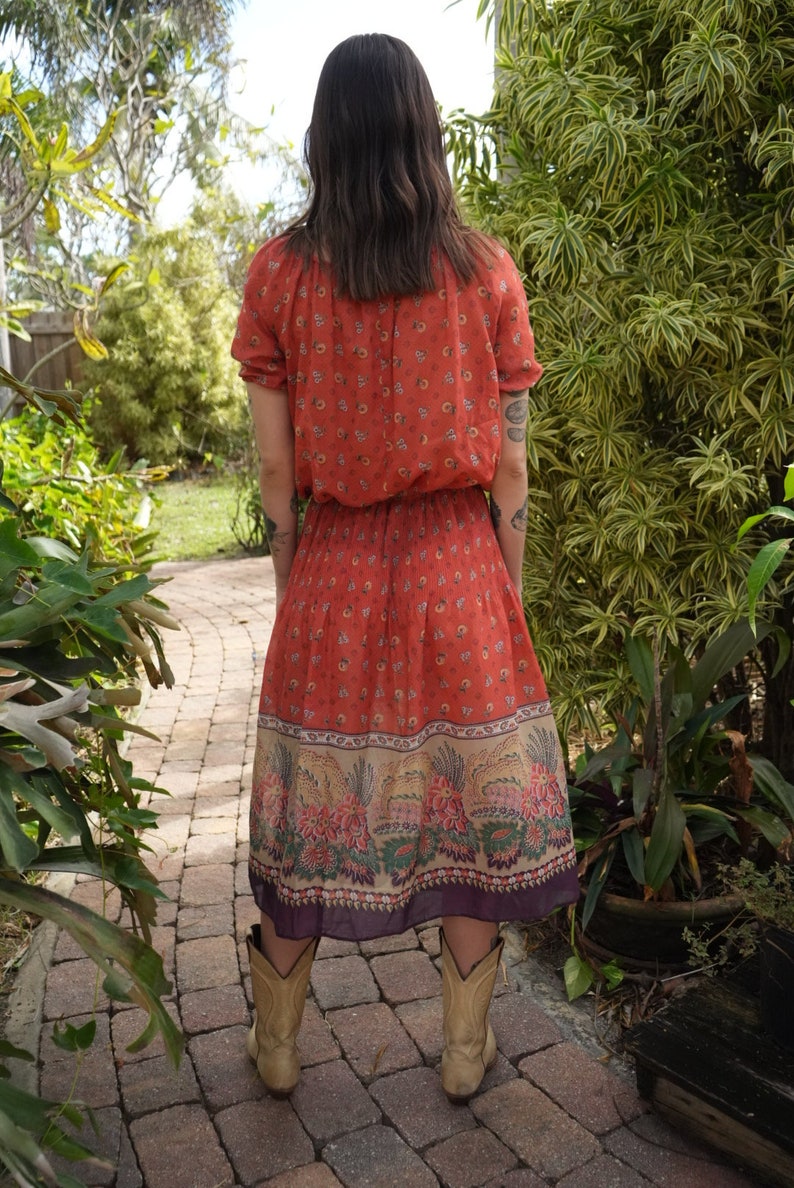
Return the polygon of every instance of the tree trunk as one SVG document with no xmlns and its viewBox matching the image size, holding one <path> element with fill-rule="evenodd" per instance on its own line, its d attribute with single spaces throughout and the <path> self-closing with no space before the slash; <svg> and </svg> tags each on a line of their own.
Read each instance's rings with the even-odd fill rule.
<svg viewBox="0 0 794 1188">
<path fill-rule="evenodd" d="M 794 700 L 794 649 L 776 677 L 767 677 L 765 684 L 765 700 L 763 737 L 760 750 L 776 765 L 787 780 L 794 783 Z M 763 656 L 764 666 L 768 674 L 773 671 L 778 649 L 777 641 L 768 638 L 761 645 L 760 650 Z M 778 623 L 790 638 L 792 637 L 792 614 L 788 608 L 777 616 Z"/>
</svg>

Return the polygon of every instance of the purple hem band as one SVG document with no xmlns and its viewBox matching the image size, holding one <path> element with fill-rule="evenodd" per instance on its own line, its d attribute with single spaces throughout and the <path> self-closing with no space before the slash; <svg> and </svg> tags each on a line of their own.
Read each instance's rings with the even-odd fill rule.
<svg viewBox="0 0 794 1188">
<path fill-rule="evenodd" d="M 417 891 L 405 907 L 389 911 L 330 907 L 315 903 L 295 908 L 280 900 L 273 884 L 264 880 L 249 868 L 249 877 L 256 905 L 270 917 L 279 936 L 293 940 L 313 936 L 327 936 L 335 939 L 359 941 L 399 934 L 419 924 L 447 915 L 458 915 L 496 922 L 537 920 L 548 916 L 555 908 L 576 902 L 579 897 L 578 877 L 575 869 L 560 872 L 541 886 L 505 892 L 487 892 L 459 885 L 437 887 Z"/>
</svg>

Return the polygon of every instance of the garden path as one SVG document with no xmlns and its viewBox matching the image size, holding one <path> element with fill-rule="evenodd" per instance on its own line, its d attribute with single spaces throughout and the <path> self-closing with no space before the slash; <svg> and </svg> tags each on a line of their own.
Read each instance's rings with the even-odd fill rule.
<svg viewBox="0 0 794 1188">
<path fill-rule="evenodd" d="M 159 565 L 155 575 L 172 579 L 161 593 L 184 628 L 165 642 L 177 685 L 152 692 L 139 720 L 161 741 L 134 736 L 130 750 L 136 772 L 169 790 L 170 798 L 154 798 L 162 817 L 151 864 L 170 899 L 160 910 L 154 941 L 176 986 L 168 1007 L 184 1029 L 187 1047 L 178 1073 L 170 1069 L 159 1041 L 134 1055 L 124 1049 L 142 1028 L 140 1011 L 98 998 L 98 1036 L 73 1085 L 74 1059 L 54 1046 L 49 1037 L 55 1019 L 82 1023 L 95 990 L 94 968 L 66 934 L 58 938 L 44 993 L 40 1093 L 53 1099 L 73 1094 L 94 1107 L 109 1170 L 80 1169 L 88 1184 L 133 1188 L 274 1188 L 498 1186 L 505 1188 L 637 1188 L 649 1184 L 683 1188 L 738 1188 L 753 1182 L 674 1131 L 641 1101 L 625 1069 L 608 1066 L 578 1012 L 525 959 L 519 934 L 508 928 L 505 960 L 491 1012 L 500 1057 L 469 1106 L 450 1106 L 439 1084 L 441 1010 L 437 928 L 432 923 L 398 937 L 359 944 L 324 940 L 318 950 L 301 1038 L 304 1073 L 290 1101 L 269 1098 L 244 1052 L 251 996 L 243 933 L 256 916 L 247 878 L 247 814 L 262 663 L 275 608 L 273 572 L 269 558 Z M 77 881 L 73 897 L 96 908 L 101 891 L 94 881 Z"/>
</svg>

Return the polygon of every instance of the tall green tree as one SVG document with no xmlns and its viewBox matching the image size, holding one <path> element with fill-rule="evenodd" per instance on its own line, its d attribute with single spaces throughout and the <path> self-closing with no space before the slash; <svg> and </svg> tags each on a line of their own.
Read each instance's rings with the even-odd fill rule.
<svg viewBox="0 0 794 1188">
<path fill-rule="evenodd" d="M 113 116 L 116 123 L 109 143 L 108 172 L 117 201 L 138 217 L 149 220 L 161 191 L 177 173 L 187 170 L 200 180 L 223 154 L 220 142 L 240 132 L 248 147 L 248 126 L 230 114 L 227 101 L 232 52 L 229 27 L 236 0 L 157 0 L 144 4 L 129 0 L 0 0 L 0 39 L 12 35 L 21 41 L 31 78 L 46 88 L 52 117 L 66 118 L 76 138 L 87 140 Z"/>
<path fill-rule="evenodd" d="M 482 225 L 505 240 L 523 267 L 544 376 L 532 395 L 529 432 L 531 505 L 524 592 L 532 628 L 564 725 L 595 726 L 599 709 L 624 700 L 627 676 L 617 658 L 624 633 L 656 634 L 696 652 L 708 635 L 747 614 L 746 569 L 763 536 L 750 534 L 736 548 L 736 533 L 745 516 L 782 501 L 785 467 L 794 457 L 794 5 L 791 0 L 540 0 L 483 0 L 479 11 L 497 24 L 497 83 L 493 109 L 480 119 L 457 116 L 449 127 L 464 201 Z M 794 772 L 794 663 L 778 650 L 794 627 L 790 564 L 771 590 L 766 612 L 781 629 L 757 650 L 765 697 L 763 746 L 781 768 Z M 766 521 L 766 532 L 788 532 L 791 525 Z"/>
</svg>

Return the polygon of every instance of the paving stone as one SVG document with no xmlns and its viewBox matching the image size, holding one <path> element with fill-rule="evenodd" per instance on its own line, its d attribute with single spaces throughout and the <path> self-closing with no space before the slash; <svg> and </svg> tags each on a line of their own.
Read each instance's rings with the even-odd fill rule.
<svg viewBox="0 0 794 1188">
<path fill-rule="evenodd" d="M 210 1033 L 197 1035 L 188 1040 L 188 1049 L 202 1090 L 212 1112 L 243 1101 L 263 1097 L 267 1092 L 247 1054 L 246 1043 L 249 1028 L 245 1026 L 236 1026 Z"/>
<path fill-rule="evenodd" d="M 478 1127 L 454 1135 L 423 1153 L 425 1161 L 439 1176 L 447 1188 L 479 1188 L 491 1178 L 505 1173 L 516 1167 L 517 1159 L 513 1152 L 506 1147 L 487 1129 Z"/>
<path fill-rule="evenodd" d="M 346 1188 L 418 1188 L 437 1188 L 438 1181 L 434 1174 L 391 1128 L 377 1125 L 347 1135 L 329 1144 L 322 1152 L 323 1158 L 337 1174 Z"/>
<path fill-rule="evenodd" d="M 214 1120 L 224 1147 L 233 1165 L 239 1182 L 244 1185 L 253 1185 L 313 1160 L 314 1148 L 289 1102 L 267 1096 L 259 1100 L 240 1103 L 217 1114 Z"/>
<path fill-rule="evenodd" d="M 200 760 L 193 761 L 187 760 L 178 765 L 176 764 L 163 765 L 158 774 L 158 783 L 172 796 L 178 798 L 196 796 L 199 779 Z"/>
<path fill-rule="evenodd" d="M 235 895 L 243 895 L 250 892 L 250 881 L 247 861 L 243 862 L 241 861 L 236 863 L 234 870 L 234 891 Z"/>
<path fill-rule="evenodd" d="M 419 944 L 415 930 L 411 929 L 402 933 L 360 942 L 360 952 L 366 957 L 417 949 Z"/>
<path fill-rule="evenodd" d="M 190 832 L 191 837 L 195 836 L 220 835 L 226 834 L 235 835 L 237 830 L 237 816 L 235 804 L 233 815 L 222 816 L 218 815 L 197 816 L 192 820 Z"/>
<path fill-rule="evenodd" d="M 110 1028 L 115 1063 L 118 1067 L 165 1054 L 165 1044 L 160 1032 L 143 1048 L 136 1052 L 127 1052 L 127 1047 L 135 1041 L 144 1031 L 148 1023 L 148 1012 L 137 1008 L 115 1011 L 111 1017 Z M 178 1028 L 181 1024 L 176 1003 L 170 1001 L 164 1005 L 167 1012 Z"/>
<path fill-rule="evenodd" d="M 242 757 L 240 761 L 221 764 L 212 764 L 205 760 L 199 775 L 197 795 L 202 795 L 202 787 L 211 786 L 215 787 L 226 784 L 234 784 L 237 792 L 239 791 L 242 779 Z"/>
<path fill-rule="evenodd" d="M 198 834 L 187 839 L 184 859 L 186 867 L 230 863 L 235 859 L 236 840 L 234 832 L 230 834 Z"/>
<path fill-rule="evenodd" d="M 425 928 L 418 933 L 418 938 L 421 945 L 431 958 L 438 958 L 440 955 L 440 927 L 435 927 Z"/>
<path fill-rule="evenodd" d="M 473 1115 L 534 1170 L 547 1177 L 556 1179 L 600 1154 L 600 1148 L 593 1136 L 539 1091 L 522 1079 L 514 1079 L 472 1099 L 471 1108 Z"/>
<path fill-rule="evenodd" d="M 211 936 L 231 935 L 234 927 L 233 912 L 230 904 L 215 904 L 198 907 L 183 907 L 179 910 L 176 922 L 177 938 L 181 941 Z"/>
<path fill-rule="evenodd" d="M 240 970 L 237 957 L 237 948 L 231 935 L 202 938 L 180 942 L 177 946 L 176 956 L 180 993 L 228 985 L 240 985 Z"/>
<path fill-rule="evenodd" d="M 199 807 L 204 798 L 215 799 L 230 796 L 238 796 L 240 792 L 240 777 L 227 780 L 218 780 L 214 778 L 205 780 L 201 778 L 196 790 L 196 806 Z"/>
<path fill-rule="evenodd" d="M 602 1155 L 584 1166 L 574 1170 L 558 1182 L 557 1188 L 640 1188 L 651 1183 L 642 1176 L 634 1169 L 623 1164 L 609 1155 Z"/>
<path fill-rule="evenodd" d="M 343 1184 L 326 1164 L 315 1162 L 297 1168 L 258 1184 L 257 1188 L 276 1188 L 336 1188 Z"/>
<path fill-rule="evenodd" d="M 432 1143 L 437 1143 L 453 1134 L 477 1126 L 469 1107 L 450 1103 L 442 1089 L 438 1072 L 423 1066 L 381 1078 L 369 1087 L 374 1100 L 380 1105 L 386 1119 L 391 1122 L 413 1149 L 421 1149 Z"/>
<path fill-rule="evenodd" d="M 298 1085 L 291 1095 L 291 1103 L 303 1125 L 317 1145 L 321 1146 L 340 1135 L 381 1121 L 379 1110 L 347 1064 L 339 1060 L 302 1070 Z"/>
<path fill-rule="evenodd" d="M 67 930 L 60 929 L 58 935 L 53 957 L 53 964 L 57 964 L 64 961 L 77 960 L 84 958 L 85 954 L 83 949 Z"/>
<path fill-rule="evenodd" d="M 213 904 L 226 904 L 232 901 L 233 893 L 233 871 L 229 865 L 202 865 L 204 866 L 186 868 L 182 880 L 180 898 L 180 906 L 201 906 Z"/>
<path fill-rule="evenodd" d="M 79 1177 L 93 1188 L 108 1188 L 115 1183 L 118 1169 L 127 1161 L 130 1147 L 119 1108 L 104 1108 L 93 1111 L 96 1131 L 86 1120 L 81 1128 L 72 1127 L 64 1118 L 59 1119 L 59 1124 L 66 1133 L 72 1135 L 93 1153 L 96 1159 L 103 1161 L 103 1167 L 89 1159 L 72 1162 L 48 1152 L 48 1157 L 56 1173 Z M 140 1172 L 137 1172 L 137 1185 L 141 1185 Z M 131 1170 L 128 1166 L 125 1170 L 128 1176 Z"/>
<path fill-rule="evenodd" d="M 342 1054 L 328 1022 L 314 1002 L 307 1000 L 298 1039 L 298 1044 L 302 1065 L 306 1067 L 334 1060 Z"/>
<path fill-rule="evenodd" d="M 521 993 L 510 993 L 492 1002 L 490 1016 L 499 1049 L 511 1062 L 562 1040 L 562 1034 L 551 1018 L 527 996 Z"/>
<path fill-rule="evenodd" d="M 235 1183 L 232 1168 L 221 1146 L 216 1132 L 203 1107 L 198 1105 L 181 1105 L 134 1120 L 130 1126 L 130 1133 L 143 1175 L 146 1188 L 230 1188 Z"/>
<path fill-rule="evenodd" d="M 99 878 L 90 877 L 84 881 L 76 883 L 70 897 L 72 901 L 88 908 L 112 922 L 117 922 L 121 913 L 122 903 L 121 897 L 117 888 L 103 883 Z"/>
<path fill-rule="evenodd" d="M 180 996 L 180 1009 L 183 1028 L 188 1035 L 217 1030 L 236 1025 L 243 1025 L 249 1022 L 248 1006 L 241 984 L 234 984 L 185 993 Z"/>
<path fill-rule="evenodd" d="M 170 732 L 171 739 L 180 741 L 187 740 L 206 740 L 211 728 L 211 720 L 209 716 L 205 718 L 183 719 L 174 722 Z"/>
<path fill-rule="evenodd" d="M 442 1002 L 440 996 L 430 999 L 423 999 L 399 1005 L 395 1008 L 395 1013 L 419 1049 L 425 1061 L 431 1065 L 440 1060 L 443 1047 L 442 1023 L 443 1019 Z"/>
<path fill-rule="evenodd" d="M 200 740 L 182 740 L 169 742 L 167 753 L 169 762 L 201 760 L 206 747 L 206 739 Z"/>
<path fill-rule="evenodd" d="M 259 912 L 251 893 L 235 895 L 234 902 L 235 935 L 239 941 L 245 938 L 248 928 L 258 920 Z"/>
<path fill-rule="evenodd" d="M 311 976 L 312 991 L 320 1009 L 325 1010 L 355 1005 L 360 1003 L 377 1001 L 379 997 L 378 989 L 366 960 L 360 955 L 323 960 L 313 964 Z"/>
<path fill-rule="evenodd" d="M 147 807 L 158 813 L 159 820 L 172 815 L 191 814 L 195 803 L 193 797 L 187 794 L 178 798 L 162 793 L 152 797 Z M 136 763 L 135 775 L 143 774 L 138 772 Z"/>
<path fill-rule="evenodd" d="M 501 1174 L 495 1178 L 487 1181 L 487 1188 L 547 1188 L 548 1181 L 538 1175 L 530 1169 L 521 1168 L 505 1174 Z M 611 1188 L 606 1183 L 602 1188 Z"/>
<path fill-rule="evenodd" d="M 370 967 L 386 1001 L 392 1005 L 424 998 L 431 998 L 441 993 L 441 978 L 428 955 L 424 951 L 416 950 L 384 955 L 372 958 L 370 962 Z"/>
<path fill-rule="evenodd" d="M 560 1043 L 523 1059 L 518 1066 L 521 1074 L 531 1081 L 594 1134 L 603 1134 L 644 1113 L 646 1109 L 635 1089 L 617 1077 L 573 1043 Z"/>
<path fill-rule="evenodd" d="M 372 1079 L 421 1064 L 421 1055 L 391 1008 L 386 1003 L 371 1003 L 329 1012 L 328 1021 L 341 1045 L 347 1060 L 360 1079 L 367 1083 Z"/>
<path fill-rule="evenodd" d="M 501 1053 L 497 1053 L 496 1061 L 485 1074 L 478 1092 L 482 1093 L 518 1076 L 517 1069 Z"/>
<path fill-rule="evenodd" d="M 106 1012 L 98 1012 L 95 1016 L 84 1014 L 63 1019 L 61 1026 L 70 1024 L 79 1029 L 95 1018 L 96 1030 L 94 1042 L 79 1058 L 73 1053 L 63 1051 L 52 1042 L 53 1025 L 47 1025 L 43 1030 L 40 1049 L 40 1091 L 42 1096 L 51 1100 L 62 1101 L 72 1097 L 80 1098 L 96 1108 L 118 1105 L 119 1092 L 110 1039 L 109 1017 Z M 55 967 L 50 976 L 58 969 L 63 967 Z"/>
<path fill-rule="evenodd" d="M 322 937 L 318 946 L 316 960 L 320 960 L 331 957 L 335 957 L 355 955 L 359 953 L 359 945 L 356 941 L 343 940 L 327 937 Z"/>
<path fill-rule="evenodd" d="M 100 989 L 102 981 L 95 964 L 88 957 L 74 961 L 64 962 L 50 969 L 47 977 L 43 1009 L 43 1019 L 51 1020 L 90 1013 L 95 1004 L 99 1010 L 107 1009 L 109 1001 L 107 995 Z"/>
<path fill-rule="evenodd" d="M 706 1161 L 710 1157 L 704 1148 L 695 1148 L 704 1158 L 681 1152 L 665 1141 L 662 1145 L 655 1141 L 649 1141 L 633 1130 L 636 1123 L 629 1127 L 622 1127 L 603 1138 L 605 1149 L 622 1162 L 629 1165 L 663 1188 L 690 1188 L 694 1183 L 700 1188 L 746 1188 L 754 1182 L 751 1176 L 728 1166 Z M 656 1129 L 656 1138 L 666 1138 L 665 1132 L 668 1128 L 660 1122 Z"/>
<path fill-rule="evenodd" d="M 237 794 L 233 796 L 213 797 L 207 797 L 197 801 L 192 818 L 191 833 L 195 828 L 196 824 L 200 820 L 221 818 L 225 820 L 232 819 L 236 820 L 239 815 L 240 807 L 240 798 Z"/>
<path fill-rule="evenodd" d="M 137 1117 L 172 1105 L 200 1101 L 199 1088 L 190 1059 L 184 1055 L 176 1071 L 165 1056 L 155 1056 L 148 1060 L 126 1064 L 119 1071 L 119 1080 L 124 1107 L 129 1117 Z"/>
</svg>

